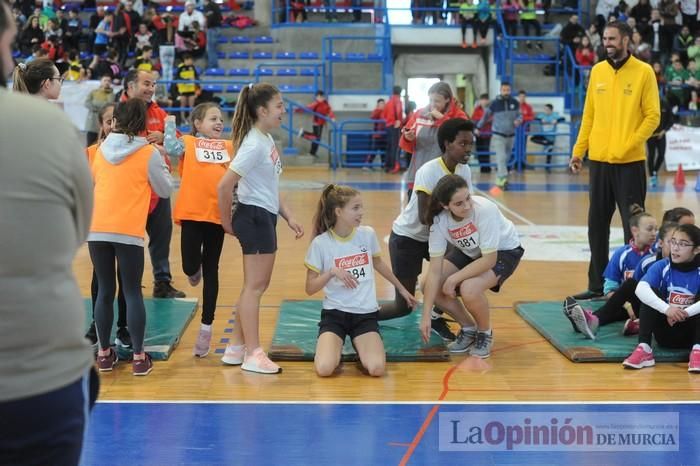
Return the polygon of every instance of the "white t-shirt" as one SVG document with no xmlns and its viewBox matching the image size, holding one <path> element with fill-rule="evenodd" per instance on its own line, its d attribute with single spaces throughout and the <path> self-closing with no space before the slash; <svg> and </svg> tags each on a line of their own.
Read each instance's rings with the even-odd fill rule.
<svg viewBox="0 0 700 466">
<path fill-rule="evenodd" d="M 419 217 L 417 192 L 423 192 L 430 195 L 440 179 L 447 175 L 452 174 L 446 166 L 441 156 L 424 164 L 416 173 L 414 185 L 414 195 L 412 195 L 407 205 L 393 223 L 392 230 L 395 234 L 411 238 L 417 241 L 423 242 L 427 242 L 429 237 L 429 227 L 421 223 Z M 473 192 L 470 167 L 466 164 L 458 164 L 455 169 L 454 173 L 463 177 L 467 182 L 469 191 Z"/>
<path fill-rule="evenodd" d="M 229 168 L 241 176 L 237 193 L 239 202 L 248 205 L 253 205 L 263 208 L 276 215 L 279 213 L 279 178 L 282 171 L 282 163 L 273 139 L 270 134 L 265 134 L 253 127 L 244 138 Z"/>
<path fill-rule="evenodd" d="M 377 311 L 378 305 L 376 295 L 375 276 L 373 264 L 373 257 L 379 256 L 380 252 L 379 244 L 374 230 L 368 226 L 360 226 L 354 230 L 350 236 L 345 238 L 340 237 L 330 230 L 314 238 L 307 252 L 304 266 L 318 273 L 323 273 L 335 267 L 347 270 L 358 280 L 358 285 L 355 289 L 346 288 L 342 282 L 335 277 L 331 278 L 324 288 L 323 309 L 335 309 L 354 314 L 365 314 Z"/>
<path fill-rule="evenodd" d="M 497 205 L 486 198 L 479 196 L 471 196 L 473 208 L 469 217 L 458 222 L 454 219 L 449 211 L 445 210 L 434 218 L 434 224 L 430 227 L 429 242 L 429 256 L 441 256 L 445 254 L 448 242 L 473 259 L 497 250 L 501 251 L 514 249 L 521 245 L 518 234 L 513 223 L 503 216 Z"/>
</svg>

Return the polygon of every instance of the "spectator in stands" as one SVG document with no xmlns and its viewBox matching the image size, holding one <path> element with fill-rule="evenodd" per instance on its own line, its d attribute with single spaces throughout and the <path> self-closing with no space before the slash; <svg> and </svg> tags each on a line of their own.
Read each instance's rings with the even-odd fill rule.
<svg viewBox="0 0 700 466">
<path fill-rule="evenodd" d="M 537 19 L 536 4 L 535 0 L 521 0 L 520 6 L 521 10 L 520 16 L 520 20 L 523 30 L 523 35 L 527 37 L 531 37 L 530 32 L 532 27 L 535 33 L 535 37 L 539 37 L 542 35 L 540 22 Z M 542 51 L 543 46 L 541 41 L 537 41 L 537 47 Z M 529 50 L 532 46 L 531 41 L 527 39 L 526 45 Z"/>
<path fill-rule="evenodd" d="M 59 37 L 55 35 L 51 36 L 47 36 L 42 46 L 47 52 L 47 57 L 53 61 L 57 61 L 62 59 L 64 53 Z"/>
<path fill-rule="evenodd" d="M 217 48 L 220 32 L 219 32 L 222 25 L 222 17 L 220 7 L 212 0 L 204 0 L 204 15 L 206 18 L 206 38 L 207 64 L 208 68 L 218 68 L 218 53 Z"/>
<path fill-rule="evenodd" d="M 491 173 L 490 159 L 491 123 L 491 119 L 488 119 L 482 126 L 478 136 L 476 136 L 476 151 L 480 167 L 480 173 Z M 487 108 L 488 108 L 490 101 L 488 94 L 481 94 L 478 101 L 475 106 L 471 119 L 473 122 L 478 123 L 483 117 Z"/>
<path fill-rule="evenodd" d="M 24 55 L 28 55 L 32 53 L 33 46 L 37 44 L 40 45 L 44 42 L 45 37 L 44 33 L 39 26 L 39 16 L 31 16 L 27 22 L 26 26 L 20 37 L 20 42 L 21 50 Z"/>
<path fill-rule="evenodd" d="M 584 29 L 579 23 L 578 15 L 571 15 L 568 22 L 562 29 L 560 35 L 560 40 L 562 44 L 569 47 L 572 53 L 575 53 L 581 41 L 581 38 L 586 35 L 586 31 Z"/>
<path fill-rule="evenodd" d="M 656 61 L 652 63 L 652 67 L 654 71 L 657 83 L 659 87 L 665 86 L 665 74 L 663 70 L 663 68 L 660 62 Z"/>
<path fill-rule="evenodd" d="M 132 36 L 136 33 L 138 26 L 142 21 L 141 14 L 134 9 L 134 2 L 131 0 L 127 0 L 123 2 L 124 8 L 124 14 L 128 17 L 127 26 L 129 35 Z"/>
<path fill-rule="evenodd" d="M 634 31 L 632 35 L 632 39 L 631 43 L 632 53 L 635 57 L 647 63 L 650 63 L 652 56 L 651 48 L 650 44 L 644 42 L 642 36 L 638 31 Z"/>
<path fill-rule="evenodd" d="M 192 31 L 192 23 L 196 21 L 200 26 L 206 24 L 206 19 L 204 15 L 199 11 L 194 8 L 196 4 L 194 0 L 187 0 L 185 3 L 185 11 L 179 16 L 178 23 L 178 32 Z"/>
<path fill-rule="evenodd" d="M 475 30 L 478 30 L 479 34 L 479 45 L 484 46 L 486 45 L 486 40 L 492 21 L 491 6 L 488 0 L 479 0 L 475 16 L 474 25 Z"/>
<path fill-rule="evenodd" d="M 325 8 L 325 17 L 328 22 L 337 22 L 338 18 L 337 7 L 336 0 L 323 0 L 323 4 Z"/>
<path fill-rule="evenodd" d="M 698 5 L 697 0 L 681 0 L 678 2 L 682 18 L 682 25 L 688 27 L 690 32 L 693 34 L 697 34 L 697 29 L 698 23 L 697 19 L 698 13 Z"/>
<path fill-rule="evenodd" d="M 689 86 L 694 90 L 698 90 L 700 86 L 700 69 L 698 69 L 697 62 L 694 60 L 690 60 L 688 63 L 688 71 L 689 77 L 686 83 Z"/>
<path fill-rule="evenodd" d="M 39 96 L 49 100 L 54 100 L 59 98 L 63 79 L 53 61 L 47 58 L 41 59 L 37 59 L 28 64 L 21 63 L 16 66 L 12 77 L 13 85 L 13 91 L 26 93 Z"/>
<path fill-rule="evenodd" d="M 181 115 L 182 121 L 186 121 L 190 110 L 195 106 L 196 93 L 198 86 L 196 82 L 199 78 L 196 68 L 194 65 L 193 56 L 186 52 L 182 57 L 182 63 L 178 66 L 176 74 L 176 80 L 185 81 L 177 84 L 178 94 L 181 107 L 190 109 L 188 110 L 181 110 Z"/>
<path fill-rule="evenodd" d="M 365 161 L 368 165 L 372 164 L 377 154 L 380 154 L 383 167 L 385 164 L 386 136 L 386 125 L 383 119 L 383 114 L 385 106 L 385 99 L 381 98 L 378 99 L 375 107 L 370 115 L 370 119 L 375 120 L 373 127 L 373 132 L 371 140 L 371 152 Z"/>
<path fill-rule="evenodd" d="M 663 43 L 671 45 L 675 36 L 680 28 L 676 21 L 679 12 L 679 8 L 676 0 L 659 0 L 658 7 L 662 23 L 664 27 L 662 30 L 662 34 L 666 35 Z"/>
<path fill-rule="evenodd" d="M 70 81 L 81 81 L 87 78 L 87 74 L 80 61 L 79 57 L 79 53 L 77 49 L 74 49 L 68 52 L 67 62 L 68 66 L 67 70 L 65 73 L 65 80 Z"/>
<path fill-rule="evenodd" d="M 300 131 L 300 136 L 312 141 L 310 154 L 316 158 L 319 145 L 318 142 L 321 140 L 323 129 L 327 121 L 319 115 L 321 115 L 335 121 L 335 116 L 330 105 L 327 101 L 326 97 L 323 91 L 319 89 L 316 93 L 314 102 L 310 103 L 307 108 L 318 115 L 313 115 L 312 132 L 307 132 L 302 129 Z"/>
<path fill-rule="evenodd" d="M 462 1 L 459 6 L 459 16 L 462 38 L 462 48 L 467 48 L 466 33 L 468 26 L 471 26 L 473 40 L 472 45 L 473 49 L 477 47 L 477 31 L 475 25 L 475 20 L 476 8 L 472 2 L 473 1 Z"/>
<path fill-rule="evenodd" d="M 118 61 L 123 68 L 128 56 L 128 47 L 131 41 L 132 34 L 131 25 L 131 17 L 125 10 L 125 4 L 119 3 L 114 14 L 114 20 L 112 30 L 111 45 L 118 53 Z"/>
<path fill-rule="evenodd" d="M 630 17 L 633 18 L 637 22 L 637 26 L 641 28 L 645 27 L 651 19 L 651 5 L 649 4 L 649 0 L 640 0 L 630 11 Z"/>
<path fill-rule="evenodd" d="M 577 64 L 581 66 L 591 67 L 596 63 L 597 56 L 591 44 L 588 36 L 584 36 L 581 40 L 581 42 L 576 50 L 575 56 Z"/>
<path fill-rule="evenodd" d="M 64 34 L 64 41 L 69 49 L 79 49 L 79 45 L 82 37 L 82 20 L 78 15 L 78 11 L 72 8 L 69 12 L 69 17 L 67 21 L 66 30 Z"/>
<path fill-rule="evenodd" d="M 556 132 L 556 125 L 560 118 L 558 113 L 553 111 L 553 106 L 547 102 L 544 107 L 544 111 L 537 114 L 535 119 L 541 122 L 541 134 L 530 137 L 534 143 L 543 145 L 548 153 L 546 159 L 548 166 L 551 162 L 552 158 L 551 152 L 555 144 Z M 550 172 L 550 167 L 546 167 L 546 171 Z"/>
<path fill-rule="evenodd" d="M 596 16 L 596 24 L 599 31 L 603 30 L 607 22 L 609 17 L 613 12 L 617 6 L 619 2 L 618 0 L 598 0 L 596 6 L 595 10 Z"/>
<path fill-rule="evenodd" d="M 689 46 L 687 50 L 688 61 L 697 60 L 699 56 L 700 58 L 700 36 L 696 36 L 693 45 Z"/>
<path fill-rule="evenodd" d="M 666 32 L 667 27 L 663 25 L 660 14 L 659 9 L 652 9 L 650 22 L 646 28 L 642 31 L 641 31 L 645 41 L 651 45 L 652 61 L 660 61 L 664 62 L 671 44 L 670 42 L 667 42 L 668 35 Z"/>
<path fill-rule="evenodd" d="M 500 88 L 500 95 L 489 105 L 480 121 L 475 125 L 478 129 L 477 136 L 491 115 L 493 118 L 492 126 L 491 151 L 496 154 L 497 172 L 496 186 L 504 190 L 508 188 L 508 163 L 511 157 L 514 143 L 516 129 L 522 122 L 522 117 L 520 113 L 519 102 L 511 96 L 511 87 L 510 83 L 503 81 Z"/>
<path fill-rule="evenodd" d="M 46 58 L 47 56 L 47 52 L 46 50 L 42 48 L 40 44 L 35 44 L 33 47 L 32 51 L 32 55 L 31 55 L 25 60 L 25 64 L 28 64 L 32 61 L 39 58 Z"/>
<path fill-rule="evenodd" d="M 683 86 L 689 78 L 689 72 L 684 68 L 680 58 L 674 58 L 671 63 L 671 67 L 666 70 L 665 77 L 667 92 L 677 98 L 681 106 L 685 106 L 688 100 L 685 90 Z"/>
<path fill-rule="evenodd" d="M 383 117 L 386 123 L 387 137 L 387 144 L 385 164 L 385 172 L 397 173 L 400 168 L 397 160 L 399 148 L 400 128 L 403 117 L 403 106 L 401 98 L 402 87 L 398 86 L 394 86 L 392 94 L 385 106 Z"/>
<path fill-rule="evenodd" d="M 92 79 L 106 75 L 110 75 L 115 83 L 120 83 L 122 69 L 118 62 L 118 53 L 113 49 L 109 49 L 104 57 L 96 54 L 93 57 L 92 61 L 88 67 L 88 74 L 91 80 Z"/>
<path fill-rule="evenodd" d="M 596 57 L 595 61 L 602 56 L 602 38 L 600 33 L 597 27 L 596 23 L 592 23 L 589 27 L 590 28 L 586 31 L 586 35 L 590 42 L 591 48 L 594 50 Z"/>
<path fill-rule="evenodd" d="M 105 8 L 102 6 L 98 6 L 93 14 L 90 16 L 87 31 L 87 38 L 89 50 L 92 52 L 95 41 L 95 36 L 97 27 L 104 18 L 105 14 Z"/>
<path fill-rule="evenodd" d="M 152 32 L 150 31 L 145 23 L 139 23 L 137 31 L 134 35 L 135 43 L 135 52 L 140 55 L 146 46 L 152 46 Z"/>
<path fill-rule="evenodd" d="M 691 35 L 689 27 L 684 25 L 674 39 L 673 44 L 672 50 L 680 55 L 681 59 L 686 64 L 688 59 L 687 51 L 688 47 L 694 43 L 694 37 Z"/>
<path fill-rule="evenodd" d="M 530 104 L 526 102 L 526 90 L 519 90 L 518 97 L 518 101 L 520 106 L 521 120 L 524 123 L 535 120 L 534 110 Z"/>
<path fill-rule="evenodd" d="M 113 35 L 114 17 L 113 13 L 105 10 L 103 19 L 98 24 L 95 30 L 95 34 L 93 51 L 96 56 L 105 53 L 112 40 Z"/>
<path fill-rule="evenodd" d="M 519 13 L 520 4 L 519 4 L 518 0 L 505 0 L 501 3 L 502 15 L 503 19 L 505 28 L 507 34 L 511 36 L 517 36 Z"/>
<path fill-rule="evenodd" d="M 87 146 L 94 144 L 97 140 L 100 127 L 98 120 L 99 113 L 104 106 L 115 102 L 115 95 L 112 86 L 112 79 L 111 75 L 105 75 L 100 77 L 100 86 L 89 93 L 85 101 L 85 106 L 88 110 L 85 126 L 87 141 Z"/>
<path fill-rule="evenodd" d="M 63 30 L 58 26 L 58 22 L 54 19 L 49 18 L 48 22 L 46 24 L 46 28 L 44 31 L 44 37 L 45 41 L 49 41 L 52 37 L 55 38 L 54 43 L 60 44 L 63 39 Z"/>
<path fill-rule="evenodd" d="M 626 22 L 629 16 L 628 13 L 629 6 L 624 0 L 620 0 L 620 1 L 613 11 L 613 14 L 616 20 L 622 22 Z"/>
<path fill-rule="evenodd" d="M 133 65 L 134 69 L 146 71 L 150 72 L 154 70 L 154 66 L 152 57 L 153 49 L 150 45 L 145 45 L 142 49 L 140 55 L 136 59 Z"/>
</svg>

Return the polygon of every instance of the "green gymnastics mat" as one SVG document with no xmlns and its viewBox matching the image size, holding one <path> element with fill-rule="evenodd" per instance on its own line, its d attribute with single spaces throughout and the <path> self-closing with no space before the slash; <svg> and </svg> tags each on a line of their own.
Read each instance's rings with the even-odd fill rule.
<svg viewBox="0 0 700 466">
<path fill-rule="evenodd" d="M 574 332 L 570 321 L 564 316 L 562 308 L 562 301 L 521 302 L 515 304 L 516 312 L 565 356 L 573 362 L 621 362 L 631 354 L 637 344 L 637 335 L 626 337 L 622 335 L 623 322 L 613 323 L 600 327 L 595 340 L 586 339 L 581 333 Z M 670 362 L 687 361 L 689 351 L 671 349 L 660 347 L 654 342 L 654 357 L 657 362 Z M 595 310 L 602 306 L 604 301 L 581 301 L 583 308 Z"/>
<path fill-rule="evenodd" d="M 322 302 L 318 300 L 284 300 L 281 305 L 278 319 L 269 353 L 271 359 L 291 361 L 313 361 L 318 334 L 318 325 L 322 308 Z M 444 361 L 449 359 L 449 353 L 441 338 L 432 333 L 429 343 L 424 345 L 418 329 L 421 313 L 419 308 L 407 316 L 387 321 L 380 322 L 380 331 L 384 344 L 388 361 Z M 346 338 L 342 361 L 355 361 L 357 357 L 349 338 Z"/>
<path fill-rule="evenodd" d="M 149 353 L 154 360 L 167 360 L 178 343 L 188 324 L 195 314 L 198 303 L 197 298 L 185 298 L 181 299 L 144 299 L 146 311 L 145 351 Z M 91 300 L 88 298 L 84 300 L 85 312 L 85 331 L 89 326 L 92 320 Z M 132 351 L 118 346 L 118 355 L 120 360 L 130 360 L 132 356 Z M 113 344 L 116 334 L 117 310 L 115 301 L 114 321 L 111 339 Z"/>
</svg>

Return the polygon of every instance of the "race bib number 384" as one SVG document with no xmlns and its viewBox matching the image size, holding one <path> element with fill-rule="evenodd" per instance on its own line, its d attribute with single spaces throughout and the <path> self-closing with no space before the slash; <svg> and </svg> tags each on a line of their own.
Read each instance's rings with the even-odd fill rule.
<svg viewBox="0 0 700 466">
<path fill-rule="evenodd" d="M 359 282 L 371 279 L 372 277 L 372 269 L 369 260 L 369 256 L 367 252 L 354 255 L 336 258 L 334 260 L 336 267 L 346 270 Z"/>
<path fill-rule="evenodd" d="M 195 142 L 195 154 L 197 161 L 204 163 L 222 164 L 230 162 L 231 159 L 227 149 L 225 141 L 221 140 L 217 140 L 197 139 Z"/>
</svg>

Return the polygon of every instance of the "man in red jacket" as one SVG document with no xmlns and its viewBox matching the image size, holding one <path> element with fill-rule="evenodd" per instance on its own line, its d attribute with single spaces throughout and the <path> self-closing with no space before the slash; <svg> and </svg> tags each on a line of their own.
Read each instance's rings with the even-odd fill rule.
<svg viewBox="0 0 700 466">
<path fill-rule="evenodd" d="M 171 283 L 172 279 L 169 261 L 170 244 L 172 235 L 172 220 L 170 198 L 160 198 L 152 192 L 152 196 L 147 223 L 147 231 L 149 238 L 149 247 L 154 277 L 153 298 L 185 298 L 185 293 L 174 288 Z M 121 99 L 125 101 L 131 98 L 143 99 L 148 105 L 146 126 L 148 133 L 146 137 L 149 142 L 157 147 L 162 145 L 164 140 L 165 118 L 169 115 L 152 100 L 155 90 L 155 79 L 151 72 L 140 70 L 130 70 L 124 79 L 124 92 Z"/>
<path fill-rule="evenodd" d="M 520 110 L 522 117 L 522 122 L 526 123 L 535 119 L 535 115 L 532 106 L 526 102 L 526 90 L 520 90 L 518 94 L 518 99 L 520 106 Z"/>
<path fill-rule="evenodd" d="M 313 116 L 313 124 L 311 133 L 302 130 L 301 136 L 312 141 L 310 154 L 315 157 L 319 146 L 318 141 L 320 141 L 324 127 L 327 121 L 323 116 L 335 121 L 335 116 L 330 105 L 327 101 L 324 92 L 320 90 L 316 93 L 315 101 L 308 105 L 307 108 L 317 114 Z"/>
<path fill-rule="evenodd" d="M 391 96 L 385 106 L 383 114 L 383 118 L 386 122 L 387 140 L 385 164 L 385 171 L 395 173 L 399 171 L 398 156 L 399 146 L 400 130 L 403 119 L 403 105 L 401 97 L 402 88 L 399 86 L 395 86 Z"/>
</svg>

